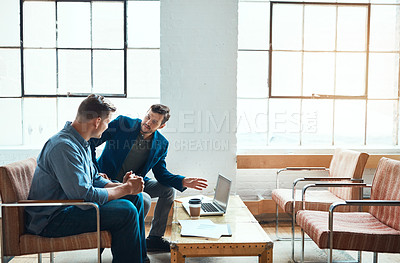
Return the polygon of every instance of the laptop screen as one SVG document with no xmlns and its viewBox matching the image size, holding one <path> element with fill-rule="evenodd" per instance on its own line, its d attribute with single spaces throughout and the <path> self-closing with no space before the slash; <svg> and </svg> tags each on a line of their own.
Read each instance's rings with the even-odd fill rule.
<svg viewBox="0 0 400 263">
<path fill-rule="evenodd" d="M 216 202 L 225 212 L 227 206 L 230 192 L 231 184 L 231 180 L 219 174 L 214 197 L 214 202 Z"/>
</svg>

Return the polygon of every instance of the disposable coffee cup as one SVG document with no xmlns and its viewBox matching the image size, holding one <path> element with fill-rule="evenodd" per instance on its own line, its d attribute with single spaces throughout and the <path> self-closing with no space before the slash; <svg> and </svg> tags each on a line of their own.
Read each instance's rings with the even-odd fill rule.
<svg viewBox="0 0 400 263">
<path fill-rule="evenodd" d="M 189 206 L 190 214 L 191 218 L 198 218 L 200 217 L 201 201 L 199 198 L 193 198 L 189 200 Z"/>
</svg>

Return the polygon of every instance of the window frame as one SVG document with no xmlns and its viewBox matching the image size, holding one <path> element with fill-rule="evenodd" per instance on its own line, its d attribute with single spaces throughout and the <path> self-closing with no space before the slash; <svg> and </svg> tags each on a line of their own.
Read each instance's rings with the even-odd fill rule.
<svg viewBox="0 0 400 263">
<path fill-rule="evenodd" d="M 19 16 L 20 26 L 19 24 L 20 32 L 20 46 L 4 46 L 0 49 L 20 49 L 20 68 L 21 94 L 18 96 L 0 96 L 1 99 L 14 98 L 36 98 L 41 97 L 45 98 L 72 97 L 86 97 L 92 93 L 93 93 L 93 52 L 99 50 L 110 50 L 123 51 L 123 93 L 95 93 L 112 98 L 128 98 L 127 63 L 128 42 L 127 41 L 127 2 L 130 0 L 49 0 L 55 2 L 55 10 L 56 18 L 55 16 L 56 36 L 56 44 L 55 48 L 51 47 L 52 48 L 32 47 L 26 48 L 24 45 L 24 2 L 48 2 L 48 0 L 19 0 Z M 90 34 L 92 35 L 93 30 L 92 23 L 92 2 L 118 2 L 123 3 L 123 36 L 123 48 L 93 48 L 93 39 L 91 38 L 91 48 L 62 48 L 58 47 L 58 36 L 57 32 L 58 18 L 57 14 L 58 10 L 57 3 L 61 2 L 74 3 L 90 3 Z M 76 93 L 58 94 L 59 86 L 59 50 L 86 50 L 91 52 L 91 93 Z M 55 49 L 56 55 L 56 94 L 48 94 L 44 93 L 38 94 L 26 94 L 25 89 L 25 73 L 24 53 L 25 49 L 34 50 L 45 50 L 43 49 L 51 50 Z M 128 48 L 131 49 L 140 49 L 138 48 Z"/>
<path fill-rule="evenodd" d="M 356 149 L 373 149 L 378 152 L 389 152 L 398 150 L 400 142 L 400 123 L 397 118 L 393 120 L 391 133 L 392 143 L 385 142 L 379 146 L 374 139 L 375 133 L 368 128 L 372 127 L 369 118 L 372 116 L 369 108 L 370 102 L 373 103 L 383 101 L 392 103 L 394 108 L 393 117 L 400 113 L 400 64 L 398 59 L 400 56 L 400 50 L 396 47 L 386 49 L 376 48 L 373 44 L 376 37 L 372 28 L 376 22 L 376 16 L 370 12 L 375 12 L 374 8 L 378 6 L 389 6 L 395 8 L 400 8 L 400 3 L 379 3 L 371 1 L 361 1 L 357 3 L 337 2 L 330 2 L 306 1 L 308 2 L 294 1 L 287 2 L 281 1 L 257 0 L 241 0 L 238 4 L 255 3 L 253 4 L 261 3 L 266 4 L 267 14 L 269 17 L 266 21 L 270 24 L 265 27 L 265 33 L 268 38 L 267 43 L 266 49 L 255 42 L 254 49 L 247 41 L 246 45 L 240 46 L 240 33 L 239 40 L 238 52 L 265 52 L 269 55 L 266 63 L 268 68 L 264 73 L 267 78 L 264 85 L 265 89 L 269 89 L 265 93 L 254 96 L 243 93 L 243 95 L 237 96 L 237 103 L 249 103 L 245 101 L 266 101 L 267 126 L 266 137 L 266 143 L 262 140 L 261 144 L 255 144 L 246 138 L 252 134 L 257 135 L 256 138 L 262 138 L 263 135 L 254 130 L 246 131 L 237 135 L 243 138 L 238 144 L 238 152 L 245 153 L 274 153 L 277 151 L 281 151 L 285 153 L 299 153 L 313 149 L 319 149 L 323 152 L 325 152 L 333 147 L 346 147 Z M 365 93 L 361 96 L 349 96 L 326 94 L 322 94 L 318 96 L 273 96 L 271 87 L 272 79 L 272 52 L 274 51 L 272 45 L 272 22 L 273 16 L 271 8 L 273 4 L 279 4 L 313 5 L 317 4 L 321 5 L 348 6 L 366 6 L 368 9 L 366 16 L 366 49 L 361 51 L 337 51 L 336 46 L 334 51 L 325 51 L 339 53 L 345 52 L 352 53 L 365 53 L 367 61 L 365 67 Z M 303 133 L 299 132 L 297 136 L 298 142 L 290 145 L 277 145 L 270 142 L 271 131 L 270 114 L 272 110 L 270 105 L 271 99 L 277 101 L 281 99 L 300 101 L 299 113 L 302 114 L 303 110 L 301 104 L 305 101 L 313 99 L 333 101 L 333 108 L 332 119 L 333 127 L 330 133 L 330 142 L 327 144 L 309 144 L 304 142 Z M 336 140 L 335 121 L 335 102 L 338 101 L 360 101 L 365 103 L 363 118 L 364 118 L 362 142 L 361 144 L 354 143 L 346 144 Z M 393 73 L 397 76 L 394 84 L 392 93 L 379 96 L 369 93 L 369 87 L 374 88 L 374 83 L 370 79 L 375 72 L 371 72 L 372 55 L 379 55 L 382 54 L 393 54 L 396 61 Z M 303 43 L 302 48 L 299 52 L 305 52 Z M 399 31 L 394 32 L 399 36 Z M 240 26 L 240 14 L 239 16 L 239 28 Z M 304 74 L 302 66 L 301 74 Z M 246 116 L 246 110 L 243 115 Z"/>
<path fill-rule="evenodd" d="M 369 56 L 370 32 L 371 10 L 371 3 L 342 3 L 320 2 L 294 2 L 274 1 L 270 1 L 270 10 L 269 33 L 269 47 L 268 51 L 269 55 L 268 60 L 269 65 L 268 70 L 268 98 L 287 99 L 360 99 L 364 100 L 368 99 L 368 80 Z M 365 76 L 365 86 L 363 95 L 355 96 L 347 95 L 325 94 L 312 94 L 312 96 L 294 96 L 272 95 L 273 86 L 272 77 L 272 64 L 273 66 L 272 54 L 274 51 L 283 52 L 301 52 L 301 73 L 302 77 L 301 86 L 301 94 L 303 91 L 304 57 L 304 53 L 312 52 L 313 53 L 319 52 L 328 53 L 334 53 L 336 58 L 336 54 L 341 53 L 366 53 Z M 338 51 L 335 43 L 335 50 L 331 51 L 312 51 L 304 50 L 304 9 L 306 5 L 331 6 L 336 6 L 336 8 L 340 6 L 362 6 L 367 7 L 366 36 L 366 47 L 365 51 Z M 274 4 L 301 5 L 303 6 L 303 16 L 302 35 L 303 41 L 301 50 L 273 50 L 273 8 Z M 337 41 L 337 23 L 338 19 L 336 17 L 336 32 L 335 41 Z M 336 67 L 336 59 L 334 66 Z M 336 86 L 336 82 L 335 84 L 334 89 Z"/>
</svg>

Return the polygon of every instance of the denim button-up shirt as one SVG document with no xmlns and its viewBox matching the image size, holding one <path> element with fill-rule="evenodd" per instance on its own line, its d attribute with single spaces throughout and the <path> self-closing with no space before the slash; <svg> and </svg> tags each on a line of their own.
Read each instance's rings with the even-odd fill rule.
<svg viewBox="0 0 400 263">
<path fill-rule="evenodd" d="M 47 141 L 37 159 L 37 166 L 34 175 L 28 199 L 33 200 L 51 200 L 74 199 L 80 199 L 87 201 L 94 202 L 101 205 L 107 202 L 108 198 L 108 191 L 103 187 L 111 182 L 99 176 L 97 170 L 93 164 L 90 148 L 88 142 L 71 126 L 71 122 L 67 122 L 63 129 Z M 54 215 L 56 215 L 67 207 L 55 207 L 26 207 L 25 210 L 28 214 L 27 223 L 27 227 L 28 231 L 39 235 Z M 80 209 L 87 209 L 92 208 L 89 206 L 81 206 Z"/>
</svg>

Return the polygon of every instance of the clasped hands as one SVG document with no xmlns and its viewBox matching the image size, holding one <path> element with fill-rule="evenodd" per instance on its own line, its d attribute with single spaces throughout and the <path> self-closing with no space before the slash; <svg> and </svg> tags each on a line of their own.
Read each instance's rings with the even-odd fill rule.
<svg viewBox="0 0 400 263">
<path fill-rule="evenodd" d="M 123 184 L 129 189 L 130 193 L 130 194 L 135 195 L 140 193 L 143 192 L 144 186 L 144 182 L 142 177 L 138 176 L 137 176 L 131 171 L 130 171 L 126 173 L 123 179 Z M 100 176 L 111 181 L 111 180 L 107 175 L 103 173 L 99 173 Z"/>
<path fill-rule="evenodd" d="M 126 184 L 129 188 L 131 190 L 131 194 L 135 195 L 140 193 L 143 192 L 144 186 L 144 182 L 142 177 L 140 176 L 135 175 L 132 171 L 130 171 L 126 173 L 123 179 L 123 184 Z"/>
</svg>

